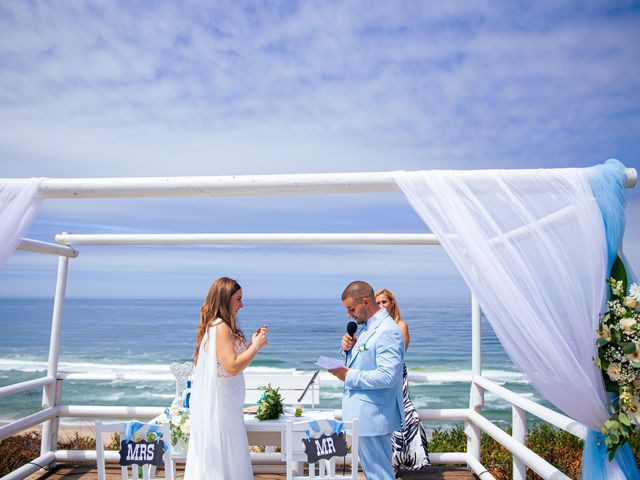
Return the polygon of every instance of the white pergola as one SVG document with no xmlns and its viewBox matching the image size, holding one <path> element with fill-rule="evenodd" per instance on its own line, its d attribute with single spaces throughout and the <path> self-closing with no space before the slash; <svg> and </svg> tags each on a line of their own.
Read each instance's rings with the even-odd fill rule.
<svg viewBox="0 0 640 480">
<path fill-rule="evenodd" d="M 438 239 L 433 234 L 401 234 L 364 233 L 358 234 L 328 233 L 163 234 L 56 234 L 55 244 L 23 238 L 17 249 L 59 256 L 47 372 L 44 377 L 0 388 L 0 398 L 43 387 L 42 410 L 0 428 L 0 440 L 39 424 L 43 424 L 41 456 L 6 476 L 2 480 L 23 479 L 40 468 L 36 465 L 48 465 L 60 460 L 88 460 L 97 458 L 94 451 L 66 451 L 57 449 L 58 424 L 61 417 L 136 418 L 152 418 L 162 411 L 161 407 L 71 405 L 61 404 L 62 385 L 65 380 L 89 381 L 103 379 L 135 380 L 140 378 L 134 374 L 61 373 L 58 368 L 61 329 L 65 299 L 69 260 L 78 256 L 77 247 L 85 245 L 206 245 L 229 244 L 378 245 L 439 245 Z M 527 466 L 546 479 L 569 479 L 566 475 L 525 446 L 527 412 L 584 440 L 588 431 L 587 427 L 566 416 L 553 411 L 506 389 L 482 376 L 481 351 L 480 306 L 472 294 L 472 369 L 469 378 L 439 375 L 437 380 L 451 382 L 465 381 L 470 383 L 470 399 L 468 409 L 420 409 L 419 413 L 422 420 L 464 421 L 468 439 L 466 453 L 434 452 L 429 455 L 435 464 L 452 463 L 464 464 L 483 479 L 493 478 L 480 461 L 480 435 L 485 431 L 513 454 L 513 479 L 525 480 Z M 391 172 L 366 173 L 196 177 L 44 179 L 40 188 L 40 197 L 47 199 L 134 198 L 216 196 L 307 195 L 393 192 L 400 191 Z M 481 415 L 484 391 L 489 391 L 512 405 L 513 434 L 509 435 Z M 428 383 L 433 377 L 428 374 L 409 374 L 410 381 Z M 635 169 L 627 169 L 627 187 L 634 187 L 638 178 Z M 168 375 L 145 376 L 144 380 L 173 381 L 172 376 Z M 512 170 L 507 174 L 517 176 L 528 175 L 529 170 Z M 475 176 L 488 174 L 492 171 L 472 171 Z M 472 174 L 461 170 L 460 175 Z M 275 460 L 267 458 L 267 464 Z"/>
</svg>

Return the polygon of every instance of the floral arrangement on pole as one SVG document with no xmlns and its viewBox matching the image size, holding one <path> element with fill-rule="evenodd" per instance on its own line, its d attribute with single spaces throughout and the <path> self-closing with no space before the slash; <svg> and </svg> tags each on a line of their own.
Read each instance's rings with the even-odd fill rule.
<svg viewBox="0 0 640 480">
<path fill-rule="evenodd" d="M 263 394 L 258 401 L 256 416 L 260 421 L 275 419 L 277 419 L 283 412 L 282 398 L 279 392 L 279 388 L 272 388 L 270 383 L 265 387 L 259 387 L 259 390 L 263 391 Z"/>
<path fill-rule="evenodd" d="M 610 460 L 614 457 L 616 450 L 625 443 L 640 422 L 640 287 L 636 282 L 627 289 L 628 283 L 626 271 L 619 257 L 614 264 L 611 278 L 607 281 L 611 291 L 610 299 L 607 303 L 608 310 L 600 316 L 598 345 L 598 358 L 595 363 L 602 369 L 606 390 L 615 394 L 610 408 L 611 416 L 604 424 L 602 429 Z"/>
<path fill-rule="evenodd" d="M 170 408 L 166 408 L 163 414 L 154 423 L 161 424 L 169 423 L 171 440 L 172 445 L 177 448 L 178 451 L 186 450 L 189 440 L 191 432 L 191 421 L 188 409 L 181 408 L 177 402 L 173 402 Z"/>
</svg>

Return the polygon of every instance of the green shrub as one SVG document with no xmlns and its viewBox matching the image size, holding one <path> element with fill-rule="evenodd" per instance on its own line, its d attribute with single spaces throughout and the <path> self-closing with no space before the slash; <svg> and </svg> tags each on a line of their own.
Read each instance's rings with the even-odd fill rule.
<svg viewBox="0 0 640 480">
<path fill-rule="evenodd" d="M 529 426 L 527 434 L 527 446 L 532 450 L 571 478 L 579 478 L 580 472 L 582 448 L 583 442 L 573 435 L 546 424 L 534 424 Z M 481 462 L 497 480 L 507 480 L 512 478 L 512 454 L 487 434 L 482 434 L 481 441 Z M 467 439 L 463 427 L 457 426 L 449 430 L 437 428 L 432 431 L 432 438 L 429 444 L 429 451 L 434 452 L 465 452 Z M 629 444 L 639 465 L 640 465 L 640 431 L 636 431 L 629 440 Z M 540 479 L 538 475 L 528 469 L 527 474 L 527 479 Z M 512 434 L 511 429 L 506 429 L 507 434 Z"/>
<path fill-rule="evenodd" d="M 40 456 L 41 436 L 40 432 L 35 431 L 6 438 L 0 444 L 0 477 L 4 476 L 16 469 Z M 71 450 L 94 450 L 96 445 L 95 439 L 91 437 L 84 437 L 79 435 L 78 432 L 74 432 L 74 436 L 69 438 L 60 438 L 58 445 L 58 449 Z"/>
<path fill-rule="evenodd" d="M 0 477 L 4 476 L 25 464 L 40 456 L 40 450 L 41 436 L 40 432 L 30 432 L 25 434 L 9 437 L 0 442 Z"/>
</svg>

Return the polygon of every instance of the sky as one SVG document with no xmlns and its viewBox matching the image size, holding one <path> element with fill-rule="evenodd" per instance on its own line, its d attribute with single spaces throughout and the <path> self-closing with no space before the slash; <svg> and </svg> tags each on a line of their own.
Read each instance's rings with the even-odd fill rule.
<svg viewBox="0 0 640 480">
<path fill-rule="evenodd" d="M 587 167 L 615 158 L 636 169 L 640 155 L 640 2 L 487 1 L 403 2 L 259 2 L 79 1 L 69 2 L 0 1 L 0 177 L 108 177 L 281 174 L 448 169 Z M 80 256 L 71 262 L 67 296 L 91 298 L 202 298 L 216 276 L 233 276 L 243 285 L 244 298 L 310 298 L 338 300 L 343 287 L 356 277 L 395 291 L 401 299 L 468 298 L 468 291 L 441 247 L 220 246 L 216 247 L 80 247 Z M 47 200 L 26 237 L 48 241 L 63 230 L 75 233 L 428 232 L 400 193 L 347 195 L 115 200 Z M 56 258 L 17 251 L 0 271 L 0 297 L 52 297 L 55 285 Z M 629 190 L 624 250 L 636 271 L 640 270 L 640 189 Z"/>
</svg>

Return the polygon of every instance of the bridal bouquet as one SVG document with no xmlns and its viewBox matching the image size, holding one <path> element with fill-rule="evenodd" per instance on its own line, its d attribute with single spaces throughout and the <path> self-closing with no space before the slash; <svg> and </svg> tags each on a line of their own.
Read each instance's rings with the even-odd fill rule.
<svg viewBox="0 0 640 480">
<path fill-rule="evenodd" d="M 277 419 L 283 412 L 282 398 L 279 392 L 279 388 L 272 389 L 270 383 L 265 387 L 259 387 L 259 390 L 263 391 L 263 395 L 258 401 L 256 416 L 261 421 L 266 420 Z"/>
<path fill-rule="evenodd" d="M 606 389 L 617 394 L 610 408 L 611 416 L 604 424 L 602 429 L 611 461 L 617 449 L 626 442 L 633 431 L 640 422 L 640 286 L 636 283 L 631 285 L 627 293 L 627 277 L 621 262 L 617 260 L 612 274 L 620 279 L 611 277 L 608 282 L 611 289 L 611 296 L 607 304 L 608 310 L 600 316 L 597 345 L 598 349 L 598 358 L 595 363 L 602 369 Z"/>
</svg>

